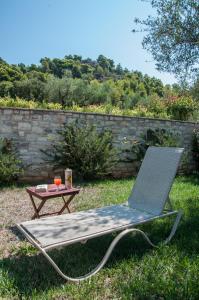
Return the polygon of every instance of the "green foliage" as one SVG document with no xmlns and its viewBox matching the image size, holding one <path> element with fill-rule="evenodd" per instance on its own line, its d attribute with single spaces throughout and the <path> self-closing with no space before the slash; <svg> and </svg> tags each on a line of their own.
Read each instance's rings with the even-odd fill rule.
<svg viewBox="0 0 199 300">
<path fill-rule="evenodd" d="M 41 102 L 43 103 L 32 101 L 26 101 L 28 100 L 18 98 L 18 97 L 15 99 L 8 97 L 4 97 L 6 98 L 0 98 L 0 107 L 16 107 L 21 108 L 38 109 L 36 108 L 44 109 L 61 110 L 62 108 L 62 106 L 58 103 L 53 103 Z"/>
<path fill-rule="evenodd" d="M 191 89 L 191 94 L 193 98 L 194 99 L 199 102 L 199 77 L 195 82 Z"/>
<path fill-rule="evenodd" d="M 16 180 L 18 177 L 22 172 L 21 162 L 16 156 L 12 147 L 11 142 L 10 140 L 1 138 L 0 141 L 0 183 L 10 183 Z"/>
<path fill-rule="evenodd" d="M 61 59 L 56 58 L 52 59 L 44 57 L 40 61 L 40 65 L 25 66 L 24 64 L 14 65 L 10 65 L 0 59 L 0 82 L 13 82 L 15 87 L 12 96 L 17 96 L 31 100 L 36 99 L 41 101 L 44 100 L 43 87 L 47 85 L 47 90 L 52 83 L 52 78 L 54 78 L 55 88 L 57 91 L 57 85 L 63 85 L 62 79 L 66 77 L 72 79 L 82 79 L 81 85 L 85 84 L 83 88 L 87 89 L 87 84 L 94 80 L 99 80 L 100 86 L 99 84 L 98 96 L 103 100 L 98 100 L 101 104 L 111 97 L 112 105 L 116 100 L 114 99 L 115 93 L 120 95 L 121 100 L 133 91 L 142 97 L 152 94 L 163 95 L 163 85 L 161 81 L 155 78 L 151 78 L 147 75 L 143 76 L 141 72 L 130 72 L 124 69 L 119 65 L 115 67 L 113 60 L 110 59 L 100 54 L 96 61 L 89 59 L 83 59 L 79 56 L 75 55 L 73 56 L 69 55 Z M 72 88 L 73 95 L 78 104 L 85 105 L 84 98 L 78 99 L 75 91 Z M 59 95 L 55 92 L 53 101 L 61 102 Z M 50 93 L 44 96 L 46 100 L 51 100 Z M 2 89 L 1 96 L 9 96 L 6 89 L 4 94 Z M 75 81 L 71 85 L 73 86 L 81 82 Z M 91 98 L 89 93 L 87 96 L 87 103 Z M 126 86 L 123 91 L 123 84 Z M 94 103 L 97 103 L 97 99 L 96 98 Z M 95 94 L 93 90 L 91 94 Z M 52 93 L 52 88 L 49 89 Z M 88 104 L 93 104 L 92 101 Z"/>
<path fill-rule="evenodd" d="M 132 148 L 132 152 L 134 157 L 134 160 L 139 161 L 144 157 L 146 151 L 149 146 L 154 146 L 171 147 L 175 147 L 179 146 L 179 139 L 178 135 L 168 130 L 157 128 L 159 129 L 151 130 L 153 129 L 148 129 L 144 135 L 142 135 L 140 140 L 138 140 L 134 141 Z"/>
<path fill-rule="evenodd" d="M 152 146 L 156 146 L 171 147 L 175 147 L 179 145 L 179 139 L 178 135 L 168 130 L 158 128 L 154 130 L 150 129 L 147 130 L 145 135 L 143 137 L 144 140 L 147 146 L 147 147 Z"/>
<path fill-rule="evenodd" d="M 33 65 L 27 66 L 23 64 L 15 65 L 10 65 L 0 58 L 0 97 L 12 97 L 14 100 L 10 102 L 11 106 L 17 107 L 18 102 L 19 107 L 42 108 L 49 108 L 55 105 L 55 109 L 60 107 L 63 109 L 74 107 L 81 111 L 92 111 L 94 109 L 99 112 L 136 116 L 162 118 L 177 118 L 183 120 L 198 118 L 199 112 L 195 102 L 189 97 L 189 91 L 186 91 L 187 96 L 180 97 L 185 91 L 181 89 L 178 85 L 164 87 L 161 80 L 145 75 L 137 71 L 131 71 L 124 69 L 119 65 L 115 66 L 114 61 L 100 54 L 97 60 L 85 59 L 77 55 L 69 55 L 61 59 L 56 58 L 52 59 L 45 57 L 40 60 L 40 65 Z M 20 98 L 30 100 L 29 104 L 18 99 Z M 174 104 L 174 101 L 169 101 L 173 97 L 178 100 Z M 0 99 L 2 106 L 7 106 Z"/>
<path fill-rule="evenodd" d="M 151 113 L 152 116 L 156 118 L 169 118 L 169 114 L 167 114 L 166 101 L 158 96 L 156 95 L 152 95 L 145 98 L 146 99 L 139 100 L 136 106 L 136 107 L 140 107 L 139 106 L 146 109 L 147 113 Z"/>
<path fill-rule="evenodd" d="M 45 83 L 42 81 L 36 78 L 29 78 L 31 79 L 26 79 L 19 81 L 17 81 L 14 83 L 15 87 L 15 91 L 14 89 L 15 96 L 17 96 L 21 98 L 25 98 L 29 100 L 33 100 L 42 101 L 44 98 L 44 93 Z"/>
<path fill-rule="evenodd" d="M 168 113 L 172 115 L 172 118 L 182 120 L 187 120 L 191 118 L 196 110 L 198 110 L 198 105 L 192 98 L 188 97 L 171 97 L 167 102 L 167 109 Z"/>
<path fill-rule="evenodd" d="M 5 97 L 13 95 L 14 93 L 13 94 L 14 90 L 13 92 L 14 87 L 13 83 L 9 81 L 0 81 L 0 97 Z"/>
<path fill-rule="evenodd" d="M 165 104 L 164 100 L 159 98 L 154 95 L 149 98 L 148 110 L 152 112 L 157 116 L 159 116 L 165 113 L 166 112 L 165 108 Z"/>
<path fill-rule="evenodd" d="M 98 133 L 94 127 L 89 125 L 83 126 L 79 123 L 66 124 L 63 129 L 58 132 L 61 138 L 60 142 L 53 144 L 52 150 L 43 152 L 49 157 L 50 161 L 54 163 L 55 167 L 68 167 L 72 169 L 79 175 L 84 178 L 88 178 L 90 179 L 104 176 L 110 174 L 111 167 L 113 167 L 116 162 L 116 153 L 113 147 L 112 142 L 112 136 L 110 132 L 106 131 Z"/>
<path fill-rule="evenodd" d="M 192 148 L 194 158 L 196 162 L 197 170 L 199 173 L 199 129 L 194 129 L 193 133 L 193 137 Z"/>
<path fill-rule="evenodd" d="M 163 71 L 172 72 L 181 78 L 190 76 L 198 75 L 199 51 L 199 33 L 198 29 L 199 19 L 199 4 L 198 0 L 150 0 L 152 7 L 156 12 L 155 17 L 149 16 L 144 20 L 135 19 L 136 24 L 141 24 L 141 31 L 147 32 L 143 40 L 143 44 L 144 48 L 150 51 L 156 63 L 157 69 Z M 132 30 L 135 32 L 138 30 Z"/>
<path fill-rule="evenodd" d="M 12 65 L 7 64 L 6 62 L 1 59 L 0 60 L 0 82 L 3 81 L 10 81 L 12 82 L 16 80 L 20 80 L 23 79 L 23 74 L 20 70 L 19 67 Z"/>
<path fill-rule="evenodd" d="M 89 112 L 107 114 L 120 115 L 136 117 L 162 118 L 163 119 L 177 118 L 177 116 L 170 113 L 166 106 L 166 102 L 155 97 L 155 98 L 151 97 L 142 101 L 139 101 L 137 105 L 133 109 L 122 107 L 117 106 L 110 103 L 101 104 L 97 104 L 82 106 L 75 104 L 75 101 L 69 100 L 66 91 L 65 97 L 62 101 L 67 105 L 63 105 L 57 102 L 58 101 L 53 102 L 53 93 L 51 94 L 52 102 L 46 101 L 40 102 L 36 101 L 21 99 L 17 97 L 14 99 L 9 97 L 1 98 L 0 96 L 0 107 L 14 107 L 35 109 L 39 109 L 68 110 L 80 112 Z M 77 93 L 81 94 L 81 83 L 77 83 L 75 88 Z M 92 102 L 95 102 L 97 99 L 93 93 L 92 98 Z M 198 111 L 197 109 L 193 111 L 193 117 L 195 120 L 195 115 Z M 91 91 L 88 86 L 87 93 L 91 95 Z M 181 116 L 183 119 L 188 116 L 183 114 Z M 84 98 L 86 104 L 86 93 L 85 91 Z M 97 93 L 97 89 L 92 89 Z M 48 91 L 50 96 L 50 88 Z M 68 93 L 71 93 L 69 88 Z M 191 119 L 190 114 L 189 115 L 189 119 Z M 67 87 L 65 85 L 64 89 Z M 53 84 L 52 87 L 53 90 Z"/>
<path fill-rule="evenodd" d="M 105 114 L 120 115 L 136 117 L 148 117 L 152 118 L 156 117 L 160 117 L 163 115 L 157 116 L 155 114 L 147 110 L 147 108 L 142 106 L 137 106 L 136 108 L 132 109 L 120 109 L 119 107 L 111 105 L 112 104 L 106 104 L 102 105 L 91 105 L 83 107 L 81 107 L 78 105 L 74 105 L 70 107 L 66 108 L 67 109 L 72 111 L 83 112 L 92 112 Z M 164 116 L 168 118 L 168 117 L 165 112 L 165 114 Z"/>
<path fill-rule="evenodd" d="M 45 87 L 45 98 L 47 101 L 55 103 L 55 102 L 59 103 L 63 107 L 66 105 L 70 105 L 72 102 L 71 98 L 72 94 L 72 89 L 73 83 L 71 78 L 63 77 L 65 78 L 59 79 L 52 76 L 48 81 Z"/>
</svg>

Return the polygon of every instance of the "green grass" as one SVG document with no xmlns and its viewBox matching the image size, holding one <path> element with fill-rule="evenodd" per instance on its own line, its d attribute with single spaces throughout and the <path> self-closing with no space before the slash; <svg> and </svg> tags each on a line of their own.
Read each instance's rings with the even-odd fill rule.
<svg viewBox="0 0 199 300">
<path fill-rule="evenodd" d="M 8 299 L 133 299 L 199 299 L 199 182 L 199 178 L 192 176 L 190 177 L 177 177 L 171 192 L 171 196 L 174 208 L 181 207 L 185 212 L 176 234 L 170 244 L 164 246 L 159 243 L 159 249 L 152 248 L 139 236 L 129 235 L 120 241 L 108 262 L 100 272 L 89 280 L 76 284 L 64 281 L 48 263 L 44 257 L 24 240 L 13 251 L 12 256 L 0 260 L 0 298 Z M 72 276 L 78 276 L 87 272 L 99 262 L 114 236 L 109 235 L 88 241 L 85 245 L 78 244 L 58 250 L 52 252 L 52 256 L 65 273 Z M 124 202 L 127 198 L 131 188 L 132 180 L 105 180 L 92 183 L 86 185 L 87 194 L 83 192 L 77 203 L 77 210 L 85 209 Z M 172 219 L 164 219 L 142 226 L 152 240 L 156 242 L 163 240 L 168 234 L 172 224 Z"/>
</svg>

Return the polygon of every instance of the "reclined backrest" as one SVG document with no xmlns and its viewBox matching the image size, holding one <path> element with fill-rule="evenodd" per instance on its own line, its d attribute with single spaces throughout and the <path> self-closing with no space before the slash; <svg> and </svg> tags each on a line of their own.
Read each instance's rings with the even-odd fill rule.
<svg viewBox="0 0 199 300">
<path fill-rule="evenodd" d="M 129 197 L 128 202 L 130 207 L 145 211 L 151 213 L 155 215 L 159 215 L 163 210 L 169 194 L 176 173 L 184 148 L 164 147 L 149 147 L 146 152 L 144 159 L 141 166 L 135 183 L 133 187 L 131 195 Z"/>
</svg>

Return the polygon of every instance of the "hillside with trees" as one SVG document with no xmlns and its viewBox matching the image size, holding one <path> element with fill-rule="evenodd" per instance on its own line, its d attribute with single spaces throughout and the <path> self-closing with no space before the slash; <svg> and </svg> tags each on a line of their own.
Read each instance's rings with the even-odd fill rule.
<svg viewBox="0 0 199 300">
<path fill-rule="evenodd" d="M 177 84 L 164 86 L 161 80 L 141 73 L 137 71 L 131 71 L 126 68 L 122 68 L 121 64 L 115 65 L 113 60 L 101 55 L 95 61 L 89 58 L 85 59 L 77 55 L 67 55 L 63 59 L 55 58 L 51 59 L 46 57 L 41 59 L 38 65 L 34 64 L 28 65 L 21 63 L 17 65 L 9 64 L 4 60 L 0 58 L 0 95 L 1 99 L 0 104 L 2 107 L 4 99 L 12 99 L 13 107 L 19 103 L 19 99 L 25 99 L 22 101 L 31 101 L 39 105 L 56 103 L 58 108 L 65 109 L 75 107 L 81 109 L 90 108 L 90 110 L 106 106 L 105 112 L 111 112 L 113 107 L 125 111 L 137 110 L 139 115 L 159 117 L 189 118 L 196 110 L 196 103 L 189 95 L 189 91 L 185 91 Z M 187 110 L 188 105 L 188 114 L 184 116 L 174 113 L 179 101 L 181 108 Z"/>
</svg>

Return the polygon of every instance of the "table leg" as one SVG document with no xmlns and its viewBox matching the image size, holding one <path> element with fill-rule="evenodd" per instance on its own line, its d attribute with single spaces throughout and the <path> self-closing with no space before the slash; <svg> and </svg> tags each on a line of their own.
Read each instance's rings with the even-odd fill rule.
<svg viewBox="0 0 199 300">
<path fill-rule="evenodd" d="M 62 214 L 62 213 L 66 208 L 70 214 L 71 212 L 68 205 L 69 205 L 72 200 L 73 199 L 75 195 L 71 195 L 67 201 L 65 199 L 63 195 L 62 198 L 64 202 L 64 204 L 60 211 L 59 210 L 58 215 Z"/>
<path fill-rule="evenodd" d="M 39 218 L 40 217 L 39 213 L 42 208 L 44 205 L 46 201 L 46 199 L 41 200 L 41 202 L 37 208 L 36 206 L 32 195 L 30 195 L 31 200 L 35 211 L 34 216 L 33 214 L 32 219 Z"/>
<path fill-rule="evenodd" d="M 32 215 L 32 219 L 36 218 L 37 216 L 39 219 L 39 215 L 37 209 L 37 208 L 32 195 L 30 194 L 29 194 L 33 207 L 35 212 L 33 216 Z"/>
</svg>

